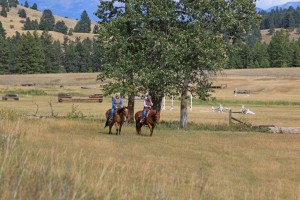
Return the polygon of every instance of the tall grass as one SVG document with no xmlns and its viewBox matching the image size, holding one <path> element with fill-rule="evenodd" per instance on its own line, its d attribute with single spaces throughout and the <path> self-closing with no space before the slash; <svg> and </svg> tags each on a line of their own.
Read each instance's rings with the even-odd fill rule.
<svg viewBox="0 0 300 200">
<path fill-rule="evenodd" d="M 5 111 L 0 120 L 0 147 L 0 199 L 160 199 L 295 199 L 299 199 L 300 195 L 299 178 L 299 148 L 300 138 L 296 135 L 291 135 L 287 137 L 283 135 L 253 134 L 241 134 L 235 131 L 226 132 L 217 127 L 215 132 L 202 131 L 213 127 L 207 128 L 192 124 L 188 126 L 194 130 L 182 131 L 175 131 L 176 127 L 171 123 L 163 122 L 158 125 L 153 137 L 137 136 L 132 126 L 124 126 L 121 136 L 108 135 L 106 130 L 102 129 L 98 122 L 86 120 L 60 119 L 24 120 L 20 117 L 7 117 L 15 115 Z"/>
</svg>

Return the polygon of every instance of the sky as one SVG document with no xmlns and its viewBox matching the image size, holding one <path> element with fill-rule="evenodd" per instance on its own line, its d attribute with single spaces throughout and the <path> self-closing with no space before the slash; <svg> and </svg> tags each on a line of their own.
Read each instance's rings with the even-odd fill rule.
<svg viewBox="0 0 300 200">
<path fill-rule="evenodd" d="M 286 3 L 289 2 L 297 2 L 297 0 L 257 0 L 256 6 L 263 9 L 267 9 L 273 6 L 281 5 Z M 299 3 L 299 0 L 298 1 Z"/>
</svg>

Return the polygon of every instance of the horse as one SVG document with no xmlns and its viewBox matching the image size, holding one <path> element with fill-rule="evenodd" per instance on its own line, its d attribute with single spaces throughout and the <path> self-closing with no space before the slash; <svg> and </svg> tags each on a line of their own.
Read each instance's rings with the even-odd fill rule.
<svg viewBox="0 0 300 200">
<path fill-rule="evenodd" d="M 149 128 L 150 132 L 150 136 L 152 136 L 153 132 L 154 129 L 157 123 L 159 122 L 160 118 L 160 111 L 154 110 L 156 109 L 153 109 L 149 110 L 147 115 L 141 124 L 141 121 L 140 123 L 142 111 L 138 111 L 135 115 L 136 125 L 136 131 L 138 135 L 141 134 L 141 129 L 143 125 L 147 125 Z"/>
<path fill-rule="evenodd" d="M 128 116 L 128 109 L 127 107 L 123 107 L 116 110 L 113 116 L 113 120 L 109 120 L 109 116 L 111 109 L 109 109 L 106 113 L 106 120 L 105 127 L 109 126 L 109 134 L 111 134 L 111 129 L 114 124 L 116 128 L 116 135 L 120 135 L 122 126 L 124 122 Z"/>
</svg>

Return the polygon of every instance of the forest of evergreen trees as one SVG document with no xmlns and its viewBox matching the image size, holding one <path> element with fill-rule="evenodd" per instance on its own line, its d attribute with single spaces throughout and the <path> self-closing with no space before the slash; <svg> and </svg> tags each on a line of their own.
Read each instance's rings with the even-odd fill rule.
<svg viewBox="0 0 300 200">
<path fill-rule="evenodd" d="M 54 40 L 48 31 L 54 31 L 62 33 L 72 35 L 72 32 L 91 32 L 91 22 L 86 11 L 82 13 L 81 18 L 73 29 L 69 29 L 62 20 L 56 22 L 51 10 L 44 10 L 40 21 L 28 18 L 24 9 L 20 9 L 18 15 L 25 19 L 23 30 L 44 30 L 43 35 L 38 35 L 37 32 L 31 33 L 21 34 L 17 32 L 15 36 L 7 39 L 6 34 L 1 22 L 0 23 L 0 74 L 29 73 L 48 73 L 71 72 L 97 72 L 101 70 L 101 49 L 95 40 L 86 39 L 81 41 L 78 37 L 75 41 L 70 41 L 66 35 L 63 43 Z M 289 33 L 296 28 L 299 35 L 300 33 L 300 8 L 295 9 L 291 7 L 288 9 L 277 9 L 268 13 L 264 11 L 260 12 L 262 16 L 262 21 L 259 28 L 253 27 L 252 33 L 248 33 L 245 41 L 236 41 L 229 49 L 229 57 L 228 62 L 225 68 L 256 68 L 279 67 L 300 67 L 300 40 L 294 41 L 289 41 Z M 1 15 L 9 11 L 9 7 L 15 6 L 19 4 L 18 0 L 0 0 L 0 5 L 5 9 L 1 11 Z M 271 42 L 267 44 L 261 41 L 261 34 L 260 29 L 269 29 L 269 34 L 273 36 Z M 31 8 L 26 0 L 25 7 L 38 10 L 35 3 Z M 92 33 L 97 33 L 100 28 L 96 25 Z M 282 28 L 282 30 L 275 32 L 275 28 Z"/>
<path fill-rule="evenodd" d="M 289 7 L 288 9 L 277 9 L 270 11 L 272 12 L 261 11 L 260 13 L 262 17 L 262 22 L 260 26 L 260 29 L 270 29 L 272 30 L 276 28 L 282 28 L 292 30 L 296 28 L 300 28 L 300 10 L 299 6 L 298 8 Z"/>
<path fill-rule="evenodd" d="M 289 32 L 284 29 L 280 31 L 275 32 L 269 45 L 257 39 L 253 44 L 245 42 L 239 41 L 233 45 L 230 51 L 229 61 L 227 67 L 228 68 L 256 68 L 279 67 L 300 67 L 300 40 L 293 41 L 289 41 Z"/>
<path fill-rule="evenodd" d="M 95 40 L 86 39 L 81 41 L 78 37 L 75 41 L 70 41 L 66 35 L 63 44 L 58 41 L 54 41 L 51 35 L 45 30 L 42 35 L 38 36 L 37 32 L 32 33 L 28 32 L 22 35 L 17 32 L 16 35 L 11 38 L 6 38 L 0 35 L 0 74 L 12 74 L 16 73 L 21 74 L 44 73 L 74 72 L 98 72 L 100 69 L 100 62 L 101 54 Z"/>
</svg>

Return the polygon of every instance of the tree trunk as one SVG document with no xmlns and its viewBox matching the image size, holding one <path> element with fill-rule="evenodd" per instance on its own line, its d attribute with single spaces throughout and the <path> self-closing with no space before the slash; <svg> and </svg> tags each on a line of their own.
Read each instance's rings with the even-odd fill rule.
<svg viewBox="0 0 300 200">
<path fill-rule="evenodd" d="M 161 96 L 159 96 L 151 95 L 151 92 L 150 94 L 153 105 L 153 108 L 158 111 L 161 111 L 161 105 L 163 97 Z"/>
<path fill-rule="evenodd" d="M 136 94 L 132 93 L 128 96 L 128 107 L 129 115 L 128 122 L 130 123 L 134 123 L 134 111 L 135 99 L 135 95 Z"/>
<path fill-rule="evenodd" d="M 184 89 L 182 91 L 181 96 L 180 113 L 180 128 L 183 129 L 187 129 L 188 116 L 187 109 L 187 93 L 188 81 L 186 80 L 184 84 Z"/>
</svg>

